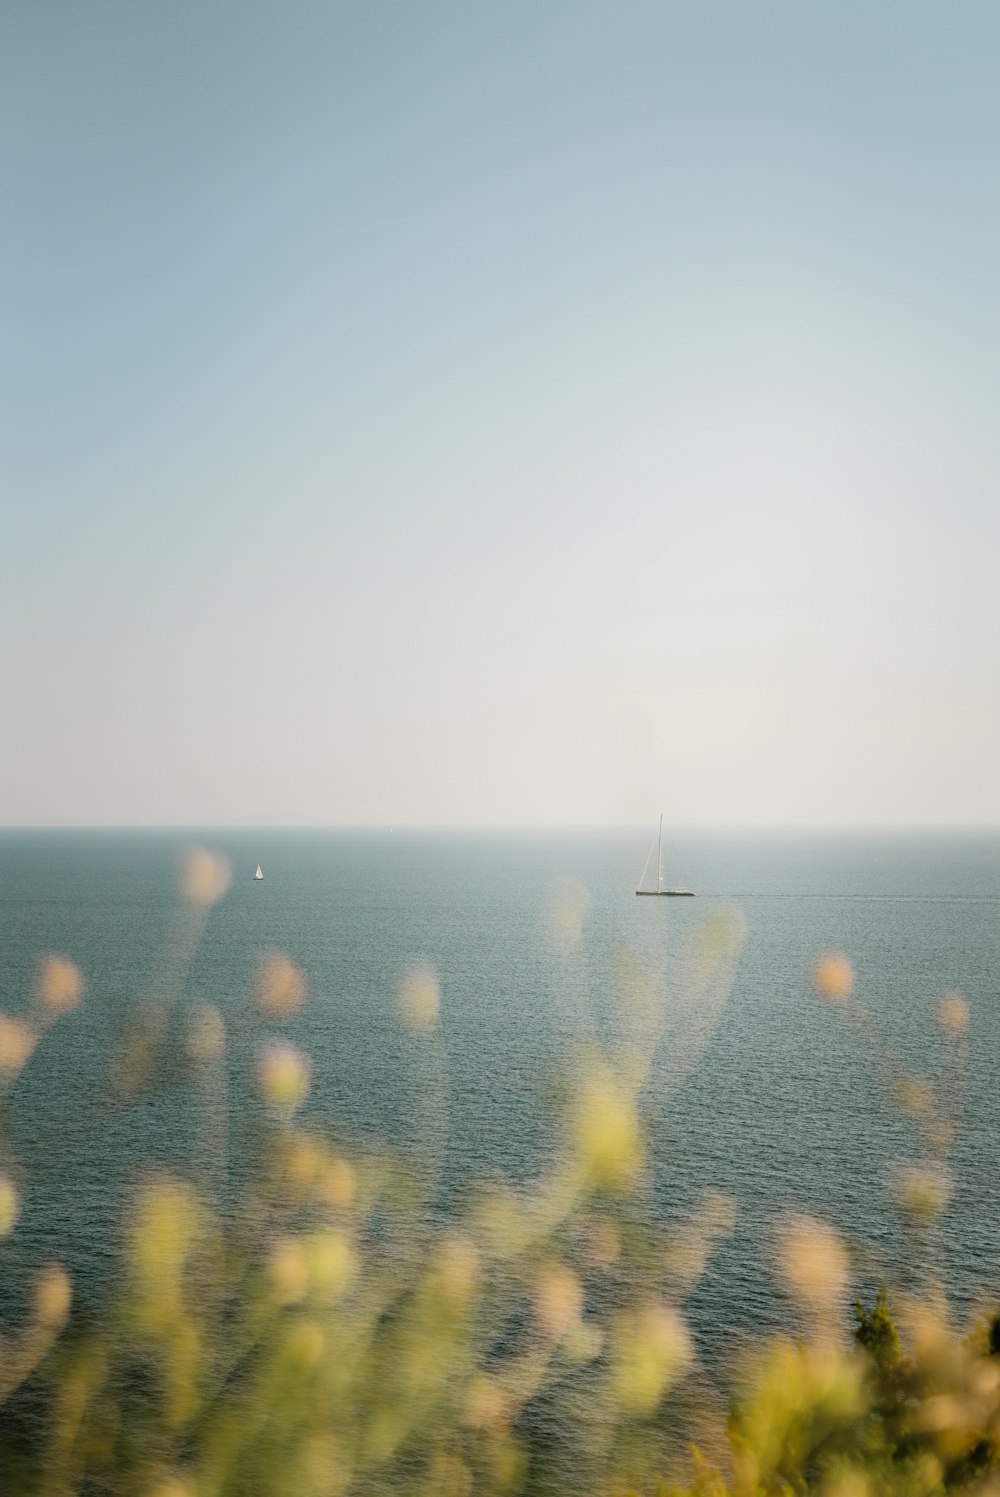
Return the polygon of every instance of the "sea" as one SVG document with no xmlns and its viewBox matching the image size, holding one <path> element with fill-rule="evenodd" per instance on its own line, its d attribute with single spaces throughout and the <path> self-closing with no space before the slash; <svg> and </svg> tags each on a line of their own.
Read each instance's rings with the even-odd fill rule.
<svg viewBox="0 0 1000 1497">
<path fill-rule="evenodd" d="M 860 1288 L 912 1272 L 912 1242 L 896 1200 L 900 1173 L 926 1158 L 926 1139 L 896 1097 L 907 1077 L 933 1086 L 936 1109 L 959 1124 L 946 1166 L 950 1199 L 924 1254 L 961 1316 L 1000 1291 L 1000 834 L 992 832 L 675 832 L 666 839 L 667 880 L 697 891 L 694 899 L 637 899 L 634 887 L 649 845 L 647 830 L 243 831 L 7 831 L 0 834 L 0 1011 L 27 1012 L 39 954 L 66 953 L 87 976 L 83 1003 L 53 1027 L 8 1093 L 7 1140 L 23 1177 L 23 1208 L 15 1232 L 0 1244 L 0 1309 L 10 1319 L 33 1264 L 55 1258 L 70 1265 L 81 1294 L 98 1303 L 115 1277 L 125 1208 L 138 1174 L 154 1165 L 200 1170 L 223 1194 L 239 1182 L 257 1049 L 268 1026 L 253 1015 L 254 977 L 265 952 L 283 951 L 304 971 L 309 996 L 299 1016 L 275 1028 L 311 1059 L 307 1120 L 350 1147 L 387 1146 L 440 1181 L 435 1210 L 461 1210 L 465 1192 L 485 1178 L 531 1187 L 560 1155 L 560 1103 L 570 1079 L 599 1054 L 640 1067 L 649 1159 L 640 1187 L 650 1214 L 665 1225 L 683 1220 L 709 1189 L 731 1199 L 734 1215 L 686 1309 L 707 1360 L 732 1340 L 791 1325 L 795 1313 L 775 1270 L 775 1235 L 789 1212 L 805 1212 L 834 1224 L 850 1246 Z M 124 1108 L 108 1107 L 108 1060 L 118 1035 L 151 1000 L 169 998 L 180 1015 L 201 1004 L 217 1005 L 232 1038 L 226 1060 L 209 1083 L 168 1085 Z M 178 867 L 193 844 L 228 859 L 233 883 L 196 932 L 177 901 Z M 441 1011 L 434 1036 L 415 1034 L 401 1021 L 398 994 L 415 963 L 436 973 Z M 847 1007 L 818 999 L 809 974 L 823 953 L 844 952 L 855 969 L 855 1002 Z M 965 1037 L 942 1033 L 936 1006 L 951 991 L 963 995 L 971 1016 Z"/>
</svg>

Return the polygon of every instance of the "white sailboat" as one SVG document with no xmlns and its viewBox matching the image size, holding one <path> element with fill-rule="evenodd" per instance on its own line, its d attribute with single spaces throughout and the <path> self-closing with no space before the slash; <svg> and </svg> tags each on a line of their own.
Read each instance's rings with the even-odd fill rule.
<svg viewBox="0 0 1000 1497">
<path fill-rule="evenodd" d="M 644 896 L 679 897 L 693 897 L 695 891 L 684 889 L 663 887 L 662 836 L 662 813 L 660 813 L 658 832 L 655 841 L 657 849 L 657 888 L 642 888 L 653 850 L 653 844 L 651 844 L 635 893 Z"/>
<path fill-rule="evenodd" d="M 254 877 L 254 881 L 262 881 L 264 877 L 260 864 L 258 863 Z"/>
</svg>

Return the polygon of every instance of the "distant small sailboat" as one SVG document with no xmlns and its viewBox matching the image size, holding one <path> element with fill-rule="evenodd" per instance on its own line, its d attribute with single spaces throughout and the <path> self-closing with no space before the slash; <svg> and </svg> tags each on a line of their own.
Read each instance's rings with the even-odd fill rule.
<svg viewBox="0 0 1000 1497">
<path fill-rule="evenodd" d="M 686 889 L 663 888 L 662 839 L 662 814 L 661 812 L 656 840 L 657 852 L 657 888 L 642 888 L 652 854 L 653 846 L 652 842 L 635 891 L 636 895 L 670 897 L 694 897 L 694 891 Z"/>
<path fill-rule="evenodd" d="M 258 863 L 254 877 L 254 881 L 262 881 L 264 877 L 260 864 Z"/>
</svg>

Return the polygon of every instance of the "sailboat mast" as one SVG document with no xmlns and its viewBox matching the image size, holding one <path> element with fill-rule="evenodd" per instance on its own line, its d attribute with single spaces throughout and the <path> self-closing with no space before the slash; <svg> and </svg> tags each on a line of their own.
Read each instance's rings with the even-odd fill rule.
<svg viewBox="0 0 1000 1497">
<path fill-rule="evenodd" d="M 662 811 L 659 818 L 658 841 L 658 861 L 657 865 L 658 871 L 658 891 L 662 889 L 663 878 L 662 861 Z"/>
</svg>

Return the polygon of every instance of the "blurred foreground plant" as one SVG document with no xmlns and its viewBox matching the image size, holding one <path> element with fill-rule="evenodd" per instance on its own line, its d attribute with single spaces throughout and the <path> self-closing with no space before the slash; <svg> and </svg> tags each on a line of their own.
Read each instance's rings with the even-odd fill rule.
<svg viewBox="0 0 1000 1497">
<path fill-rule="evenodd" d="M 1000 1430 L 1000 1322 L 960 1336 L 935 1300 L 859 1305 L 853 1339 L 840 1319 L 851 1268 L 849 1250 L 829 1226 L 802 1216 L 784 1225 L 778 1266 L 803 1315 L 801 1339 L 777 1338 L 746 1358 L 728 1408 L 700 1367 L 682 1309 L 716 1241 L 733 1227 L 732 1202 L 708 1190 L 688 1220 L 667 1231 L 646 1212 L 647 1146 L 640 1105 L 656 1034 L 644 994 L 644 1042 L 611 1055 L 585 1045 L 565 1098 L 562 1152 L 532 1185 L 484 1184 L 447 1217 L 434 1210 L 424 1183 L 378 1146 L 345 1150 L 300 1120 L 311 1082 L 310 1063 L 285 1037 L 262 1040 L 255 1076 L 265 1120 L 253 1179 L 235 1206 L 220 1210 L 202 1183 L 152 1171 L 139 1183 L 126 1225 L 121 1280 L 97 1319 L 71 1314 L 72 1285 L 62 1266 L 41 1268 L 19 1329 L 0 1340 L 0 1492 L 15 1497 L 349 1497 L 373 1494 L 579 1493 L 735 1497 L 814 1491 L 826 1497 L 959 1491 L 991 1494 Z M 152 1005 L 133 1020 L 108 1068 L 108 1098 L 124 1106 L 143 1089 L 214 1073 L 228 1044 L 222 1015 L 209 1005 L 189 1011 L 179 1047 L 165 1015 L 178 998 L 204 916 L 229 885 L 228 868 L 199 850 L 181 873 L 182 904 Z M 82 976 L 66 957 L 45 960 L 28 1015 L 0 1018 L 0 1087 L 11 1089 L 51 1025 L 83 998 Z M 715 916 L 696 941 L 689 976 L 702 1018 L 726 990 L 740 931 Z M 279 1024 L 299 1011 L 307 996 L 304 976 L 286 955 L 270 951 L 260 962 L 254 1000 L 260 1020 Z M 433 969 L 420 964 L 402 977 L 399 1014 L 417 1046 L 439 1046 L 440 989 Z M 0 1139 L 0 1237 L 16 1230 L 25 1174 L 5 1132 Z M 817 990 L 839 1004 L 851 1001 L 854 975 L 841 957 L 817 970 Z M 940 1019 L 947 1034 L 964 1033 L 964 1015 L 953 1002 Z M 577 918 L 557 927 L 565 950 L 579 936 Z"/>
</svg>

